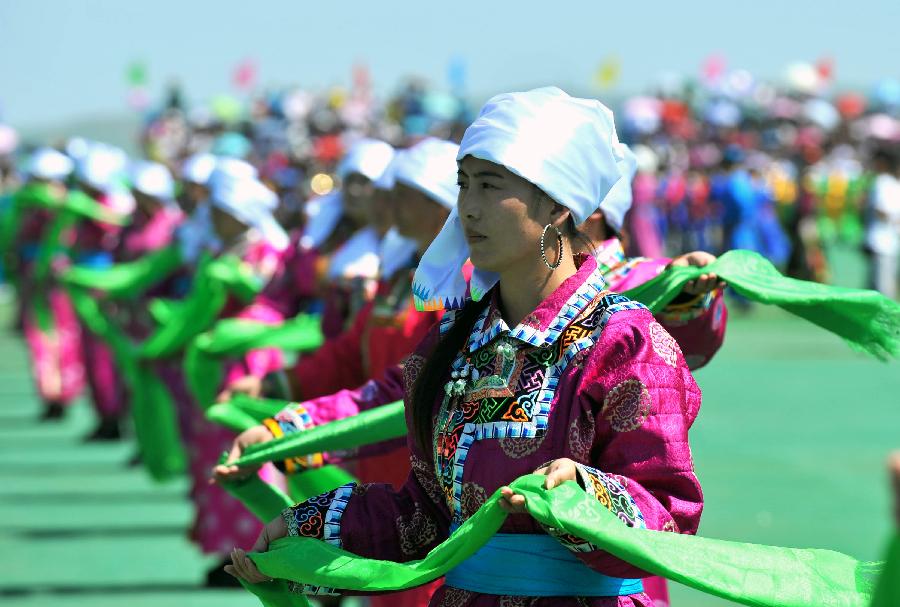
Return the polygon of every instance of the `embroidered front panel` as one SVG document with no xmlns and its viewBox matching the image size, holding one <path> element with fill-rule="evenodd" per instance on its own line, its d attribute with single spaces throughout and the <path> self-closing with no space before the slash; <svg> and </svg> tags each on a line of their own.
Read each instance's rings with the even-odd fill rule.
<svg viewBox="0 0 900 607">
<path fill-rule="evenodd" d="M 551 407 L 561 377 L 578 354 L 595 344 L 610 317 L 618 311 L 645 307 L 623 296 L 605 291 L 595 291 L 592 300 L 581 299 L 576 305 L 580 311 L 564 327 L 555 322 L 550 327 L 555 334 L 548 345 L 534 347 L 521 337 L 527 332 L 494 329 L 503 323 L 497 318 L 472 340 L 485 343 L 475 351 L 459 353 L 451 368 L 451 377 L 436 420 L 434 444 L 436 474 L 455 524 L 463 521 L 463 474 L 469 450 L 475 441 L 490 439 L 525 441 L 543 439 L 547 431 Z M 545 338 L 548 331 L 526 336 Z M 527 450 L 526 445 L 516 444 L 515 451 Z M 482 319 L 488 321 L 487 310 Z"/>
</svg>

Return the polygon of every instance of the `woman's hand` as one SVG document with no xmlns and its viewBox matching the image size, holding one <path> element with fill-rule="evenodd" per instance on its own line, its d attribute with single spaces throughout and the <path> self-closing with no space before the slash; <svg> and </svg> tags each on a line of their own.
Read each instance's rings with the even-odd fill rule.
<svg viewBox="0 0 900 607">
<path fill-rule="evenodd" d="M 718 288 L 724 288 L 724 282 L 720 281 L 716 274 L 710 273 L 701 275 L 700 277 L 687 283 L 683 288 L 683 292 L 692 295 L 700 295 L 705 294 Z M 716 261 L 716 256 L 704 251 L 694 251 L 675 258 L 671 261 L 668 267 L 689 266 L 700 267 L 704 267 Z"/>
<path fill-rule="evenodd" d="M 552 489 L 567 481 L 577 481 L 577 469 L 574 461 L 567 458 L 560 458 L 542 466 L 535 471 L 536 474 L 542 474 L 546 475 L 545 489 Z M 515 494 L 510 487 L 501 487 L 500 507 L 508 513 L 527 513 L 525 496 Z"/>
<path fill-rule="evenodd" d="M 236 548 L 231 553 L 232 564 L 223 567 L 227 573 L 253 584 L 274 581 L 272 578 L 261 573 L 256 566 L 243 550 Z M 252 552 L 266 552 L 272 542 L 287 535 L 287 527 L 282 517 L 279 516 L 266 525 L 253 547 Z"/>
<path fill-rule="evenodd" d="M 223 403 L 231 400 L 235 394 L 245 394 L 253 398 L 258 398 L 262 390 L 262 379 L 254 376 L 244 376 L 234 381 L 225 388 L 216 398 L 216 403 Z"/>
<path fill-rule="evenodd" d="M 257 425 L 243 432 L 234 440 L 226 463 L 216 466 L 213 470 L 214 477 L 217 482 L 237 480 L 243 479 L 248 477 L 259 469 L 260 465 L 236 466 L 231 463 L 241 457 L 247 447 L 251 445 L 269 442 L 275 438 L 269 429 L 263 425 Z"/>
</svg>

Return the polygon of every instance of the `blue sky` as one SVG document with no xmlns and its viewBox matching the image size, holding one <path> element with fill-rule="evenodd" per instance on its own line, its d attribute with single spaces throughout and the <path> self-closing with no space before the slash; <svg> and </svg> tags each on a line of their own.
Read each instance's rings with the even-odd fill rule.
<svg viewBox="0 0 900 607">
<path fill-rule="evenodd" d="M 189 97 L 201 99 L 229 89 L 232 68 L 246 56 L 257 59 L 262 84 L 303 84 L 315 87 L 349 83 L 351 65 L 365 60 L 380 91 L 390 90 L 404 75 L 419 74 L 443 84 L 449 59 L 457 54 L 467 61 L 470 92 L 477 100 L 506 89 L 554 83 L 579 93 L 591 91 L 593 74 L 602 58 L 616 54 L 622 63 L 617 93 L 641 90 L 669 69 L 694 75 L 710 52 L 721 52 L 730 64 L 766 77 L 778 77 L 788 61 L 833 56 L 839 83 L 865 86 L 884 76 L 900 77 L 900 0 L 811 1 L 799 0 L 711 1 L 707 0 L 622 2 L 465 0 L 448 3 L 404 0 L 376 2 L 352 1 L 256 0 L 252 3 L 229 0 L 0 0 L 0 111 L 5 122 L 33 126 L 126 111 L 125 69 L 130 60 L 141 59 L 148 65 L 153 90 L 175 75 L 188 85 Z"/>
</svg>

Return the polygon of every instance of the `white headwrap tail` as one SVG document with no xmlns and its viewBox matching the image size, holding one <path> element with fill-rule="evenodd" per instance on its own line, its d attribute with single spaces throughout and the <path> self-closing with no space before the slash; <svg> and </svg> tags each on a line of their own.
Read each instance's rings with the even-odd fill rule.
<svg viewBox="0 0 900 607">
<path fill-rule="evenodd" d="M 582 223 L 598 208 L 602 209 L 609 225 L 620 231 L 625 214 L 631 203 L 631 181 L 635 168 L 635 160 L 629 149 L 618 140 L 612 112 L 598 101 L 572 97 L 554 86 L 525 92 L 502 94 L 490 99 L 466 131 L 459 149 L 458 160 L 470 156 L 498 164 L 535 185 L 554 200 L 570 210 L 577 225 Z M 470 254 L 458 215 L 454 210 L 436 239 L 425 253 L 414 278 L 414 293 L 418 309 L 446 309 L 459 307 L 465 303 L 468 289 L 460 269 Z M 470 293 L 471 299 L 478 300 L 498 281 L 498 275 L 476 269 L 471 280 Z"/>
<path fill-rule="evenodd" d="M 457 157 L 460 147 L 451 142 L 435 138 L 427 138 L 408 149 L 398 152 L 396 160 L 390 167 L 394 181 L 421 191 L 433 200 L 448 209 L 455 208 L 459 194 Z"/>
<path fill-rule="evenodd" d="M 388 191 L 393 190 L 395 184 L 394 171 L 394 166 L 398 158 L 402 154 L 402 150 L 395 153 L 391 162 L 383 172 L 380 177 L 373 181 L 373 185 L 378 189 Z"/>
<path fill-rule="evenodd" d="M 34 151 L 27 164 L 26 173 L 29 177 L 39 179 L 59 181 L 63 181 L 72 171 L 74 167 L 73 161 L 66 155 L 52 148 L 47 147 L 43 147 Z"/>
<path fill-rule="evenodd" d="M 263 239 L 280 251 L 286 249 L 289 243 L 289 237 L 271 214 L 271 190 L 256 179 L 244 177 L 235 177 L 218 171 L 211 180 L 211 201 L 213 206 L 227 213 L 236 219 L 259 232 Z"/>
<path fill-rule="evenodd" d="M 379 267 L 379 239 L 375 227 L 367 226 L 357 231 L 335 252 L 330 261 L 327 273 L 329 280 L 343 280 L 357 278 L 375 279 L 378 275 Z"/>
<path fill-rule="evenodd" d="M 174 200 L 175 188 L 174 180 L 168 168 L 158 162 L 139 161 L 132 164 L 130 172 L 131 181 L 133 189 L 147 196 L 157 199 L 166 206 L 171 208 L 175 206 Z"/>
<path fill-rule="evenodd" d="M 207 185 L 212 174 L 216 167 L 217 159 L 214 155 L 207 153 L 196 153 L 185 160 L 181 167 L 181 176 L 182 180 L 205 186 Z"/>
<path fill-rule="evenodd" d="M 318 248 L 324 244 L 334 231 L 343 214 L 343 201 L 340 192 L 336 190 L 329 194 L 307 201 L 304 208 L 306 216 L 306 221 L 300 242 L 300 246 L 307 249 Z"/>
<path fill-rule="evenodd" d="M 418 245 L 416 241 L 400 235 L 396 228 L 391 228 L 379 243 L 379 278 L 384 279 L 390 279 L 400 270 L 412 268 Z"/>
<path fill-rule="evenodd" d="M 394 156 L 394 148 L 385 142 L 378 140 L 365 138 L 359 140 L 353 144 L 348 152 L 338 165 L 337 174 L 343 179 L 350 174 L 356 173 L 362 175 L 371 181 L 375 182 L 381 177 L 390 164 Z"/>
</svg>

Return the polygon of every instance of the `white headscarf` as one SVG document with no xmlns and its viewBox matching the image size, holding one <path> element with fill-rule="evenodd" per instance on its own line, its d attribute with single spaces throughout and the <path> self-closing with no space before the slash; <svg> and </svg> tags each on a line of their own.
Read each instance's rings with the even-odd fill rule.
<svg viewBox="0 0 900 607">
<path fill-rule="evenodd" d="M 130 172 L 131 181 L 133 189 L 145 195 L 156 199 L 169 208 L 175 208 L 174 198 L 175 190 L 174 180 L 168 168 L 158 162 L 139 161 L 132 164 Z"/>
<path fill-rule="evenodd" d="M 400 270 L 412 268 L 418 246 L 416 241 L 401 235 L 396 228 L 391 228 L 380 242 L 378 247 L 379 265 L 379 278 L 388 279 L 392 277 Z"/>
<path fill-rule="evenodd" d="M 285 250 L 289 243 L 289 238 L 272 214 L 271 209 L 273 205 L 271 201 L 273 194 L 266 186 L 256 179 L 245 177 L 236 177 L 227 173 L 217 171 L 211 178 L 211 202 L 213 206 L 227 213 L 250 228 L 254 229 L 270 244 L 278 250 Z"/>
<path fill-rule="evenodd" d="M 360 278 L 374 279 L 378 276 L 379 264 L 379 239 L 376 229 L 370 225 L 357 231 L 335 252 L 330 261 L 327 272 L 328 278 L 332 280 Z"/>
<path fill-rule="evenodd" d="M 28 177 L 47 180 L 62 181 L 71 173 L 74 167 L 73 161 L 66 155 L 52 148 L 47 147 L 43 147 L 34 151 L 30 158 L 26 170 Z"/>
<path fill-rule="evenodd" d="M 205 186 L 207 185 L 212 174 L 216 167 L 217 159 L 214 155 L 207 153 L 196 153 L 185 160 L 181 167 L 181 176 L 184 181 L 190 182 Z"/>
<path fill-rule="evenodd" d="M 451 142 L 435 138 L 427 138 L 408 149 L 400 151 L 390 168 L 394 181 L 419 190 L 449 210 L 455 208 L 459 194 L 457 156 L 460 150 L 459 146 Z"/>
<path fill-rule="evenodd" d="M 337 173 L 342 179 L 353 173 L 360 174 L 374 182 L 381 177 L 390 164 L 394 156 L 394 148 L 385 142 L 373 139 L 363 138 L 353 144 L 338 166 Z"/>
<path fill-rule="evenodd" d="M 300 242 L 300 246 L 308 249 L 321 247 L 328 239 L 334 231 L 343 213 L 343 204 L 342 197 L 339 191 L 335 190 L 323 196 L 307 201 L 304 207 L 304 211 L 306 215 L 306 221 Z"/>
<path fill-rule="evenodd" d="M 259 175 L 258 170 L 250 163 L 240 159 L 232 157 L 216 157 L 216 163 L 213 172 L 221 174 L 225 173 L 235 178 L 240 177 L 254 179 L 258 179 Z M 210 178 L 211 180 L 213 175 L 211 172 Z"/>
<path fill-rule="evenodd" d="M 635 168 L 634 155 L 618 139 L 611 111 L 598 101 L 572 97 L 554 86 L 525 92 L 501 94 L 488 101 L 475 121 L 466 131 L 460 146 L 458 160 L 471 156 L 498 164 L 535 185 L 554 200 L 569 209 L 578 225 L 600 207 L 610 226 L 619 231 L 631 201 L 631 181 Z M 426 252 L 416 272 L 413 286 L 417 308 L 428 310 L 461 307 L 465 302 L 468 288 L 460 270 L 470 254 L 458 214 L 454 209 L 441 232 Z M 470 296 L 478 301 L 498 280 L 498 275 L 476 269 L 471 279 Z"/>
<path fill-rule="evenodd" d="M 407 149 L 401 150 L 396 153 L 392 162 L 376 186 L 382 189 L 393 189 L 395 182 L 402 183 L 423 193 L 430 199 L 449 209 L 455 208 L 458 196 L 458 185 L 456 156 L 459 146 L 451 142 L 433 138 L 428 138 Z M 390 278 L 402 269 L 411 267 L 418 248 L 417 242 L 401 235 L 393 227 L 384 237 L 378 247 L 380 277 L 384 279 Z"/>
<path fill-rule="evenodd" d="M 105 144 L 97 143 L 89 146 L 87 152 L 76 160 L 75 173 L 77 178 L 88 185 L 102 192 L 107 192 L 121 188 L 123 183 L 128 162 L 128 157 L 121 149 Z"/>
</svg>

